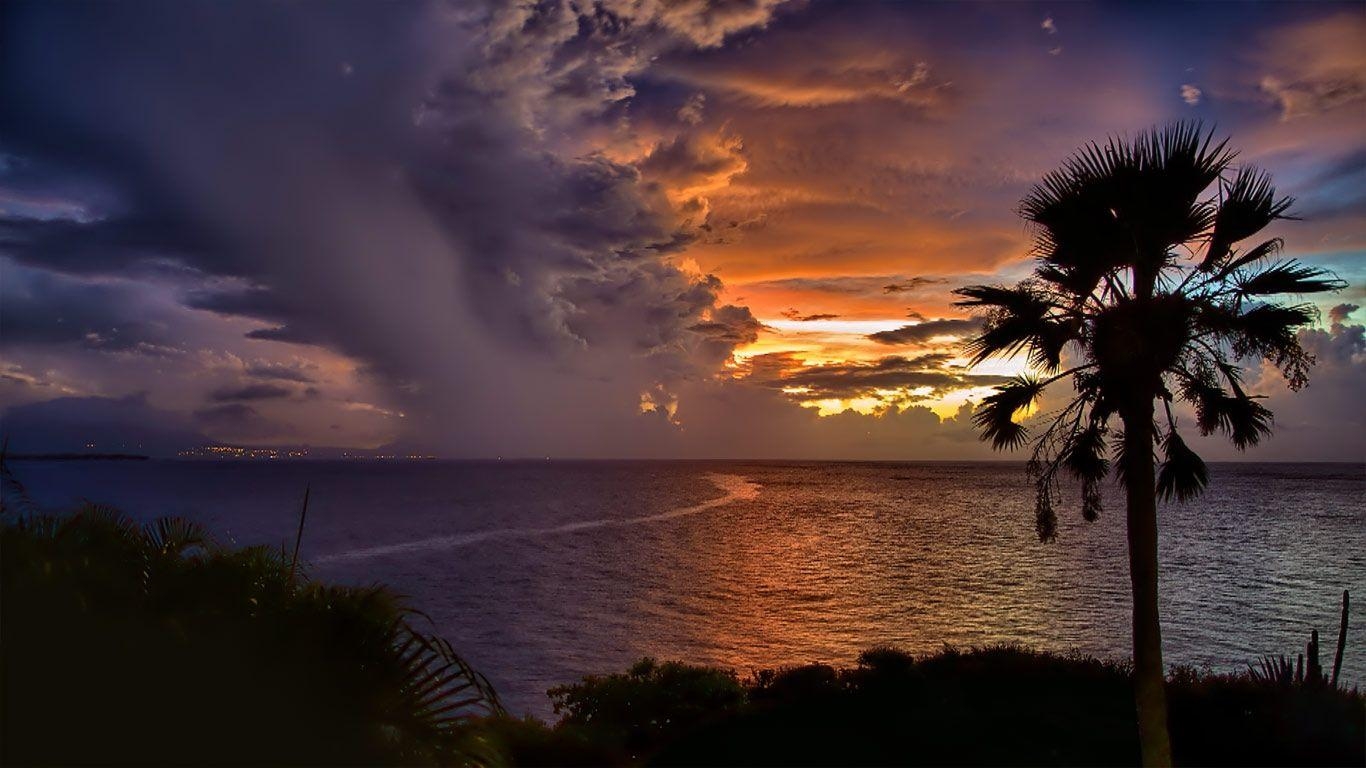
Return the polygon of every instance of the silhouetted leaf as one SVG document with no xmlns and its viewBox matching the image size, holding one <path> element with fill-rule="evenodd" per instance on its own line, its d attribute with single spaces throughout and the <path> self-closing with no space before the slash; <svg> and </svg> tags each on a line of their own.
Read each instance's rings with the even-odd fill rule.
<svg viewBox="0 0 1366 768">
<path fill-rule="evenodd" d="M 1064 464 L 1074 476 L 1082 480 L 1095 481 L 1102 479 L 1108 474 L 1110 467 L 1105 440 L 1106 430 L 1102 423 L 1094 423 L 1073 436 L 1064 450 L 1062 458 Z"/>
<path fill-rule="evenodd" d="M 1222 183 L 1222 200 L 1215 218 L 1213 230 L 1202 267 L 1208 269 L 1224 260 L 1235 243 L 1259 232 L 1278 218 L 1283 218 L 1293 203 L 1293 197 L 1278 197 L 1268 173 L 1252 166 L 1243 166 L 1233 180 Z"/>
<path fill-rule="evenodd" d="M 1027 436 L 1027 429 L 1014 421 L 1014 415 L 1031 406 L 1043 389 L 1042 383 L 1036 379 L 1020 376 L 999 388 L 997 393 L 987 397 L 974 413 L 973 422 L 983 433 L 984 439 L 989 439 L 995 448 L 1014 448 L 1022 444 Z"/>
<path fill-rule="evenodd" d="M 1099 480 L 1088 479 L 1083 482 L 1082 493 L 1082 511 L 1083 519 L 1089 522 L 1093 522 L 1097 520 L 1104 509 Z"/>
<path fill-rule="evenodd" d="M 1347 285 L 1328 270 L 1308 266 L 1292 260 L 1273 265 L 1257 273 L 1242 277 L 1238 280 L 1240 293 L 1245 296 L 1260 296 L 1282 294 L 1303 294 L 1339 290 Z"/>
<path fill-rule="evenodd" d="M 1208 472 L 1204 461 L 1186 445 L 1175 430 L 1170 430 L 1162 441 L 1165 459 L 1161 465 L 1157 480 L 1157 493 L 1165 500 L 1177 499 L 1181 502 L 1194 498 L 1200 494 L 1208 483 Z"/>
<path fill-rule="evenodd" d="M 1224 279 L 1236 270 L 1278 253 L 1284 248 L 1284 241 L 1280 238 L 1273 238 L 1259 244 L 1230 260 L 1219 273 L 1219 279 Z"/>
<path fill-rule="evenodd" d="M 1049 542 L 1055 540 L 1057 535 L 1057 521 L 1053 503 L 1051 488 L 1041 484 L 1036 490 L 1035 519 L 1036 534 L 1041 542 Z"/>
</svg>

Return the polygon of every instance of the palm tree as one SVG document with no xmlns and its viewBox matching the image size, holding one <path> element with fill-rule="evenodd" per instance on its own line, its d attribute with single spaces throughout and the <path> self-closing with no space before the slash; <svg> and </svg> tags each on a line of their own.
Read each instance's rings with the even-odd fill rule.
<svg viewBox="0 0 1366 768">
<path fill-rule="evenodd" d="M 1261 358 L 1279 368 L 1292 390 L 1304 387 L 1313 359 L 1299 345 L 1296 331 L 1318 317 L 1313 305 L 1277 303 L 1273 297 L 1337 290 L 1345 285 L 1329 272 L 1278 257 L 1284 243 L 1278 238 L 1242 245 L 1274 221 L 1286 217 L 1293 200 L 1278 196 L 1267 173 L 1249 166 L 1234 168 L 1235 153 L 1197 124 L 1185 123 L 1139 134 L 1133 141 L 1113 137 L 1103 146 L 1091 142 L 1030 190 L 1018 209 L 1035 236 L 1035 273 L 1014 287 L 977 285 L 959 289 L 960 304 L 984 314 L 984 326 L 966 345 L 974 364 L 996 356 L 1026 355 L 1033 372 L 1014 379 L 984 400 L 973 422 L 997 450 L 1034 444 L 1028 471 L 1036 487 L 1036 530 L 1043 541 L 1056 537 L 1057 476 L 1064 471 L 1080 481 L 1082 516 L 1093 521 L 1101 511 L 1100 485 L 1113 465 L 1125 489 L 1132 598 L 1136 704 L 1144 765 L 1170 764 L 1158 606 L 1156 500 L 1185 500 L 1198 495 L 1207 483 L 1207 467 L 1180 437 L 1172 401 L 1189 402 L 1200 434 L 1224 433 L 1242 450 L 1271 432 L 1272 414 L 1241 383 L 1244 366 Z M 1021 421 L 1050 385 L 1071 378 L 1075 394 L 1064 406 L 1038 417 L 1043 430 L 1034 435 Z M 1161 469 L 1155 470 L 1155 447 L 1162 449 Z"/>
</svg>

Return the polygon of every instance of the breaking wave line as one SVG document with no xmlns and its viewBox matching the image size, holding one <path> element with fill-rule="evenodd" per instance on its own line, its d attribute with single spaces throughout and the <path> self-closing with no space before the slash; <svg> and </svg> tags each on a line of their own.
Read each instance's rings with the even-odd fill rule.
<svg viewBox="0 0 1366 768">
<path fill-rule="evenodd" d="M 398 554 L 455 548 L 490 540 L 514 538 L 531 538 L 577 532 L 590 529 L 645 524 L 694 515 L 729 503 L 756 498 L 762 486 L 738 475 L 709 473 L 706 478 L 725 493 L 721 496 L 695 504 L 649 515 L 627 518 L 605 518 L 574 522 L 540 528 L 504 528 L 435 537 L 406 542 L 363 548 L 312 558 L 314 564 L 359 560 Z"/>
</svg>

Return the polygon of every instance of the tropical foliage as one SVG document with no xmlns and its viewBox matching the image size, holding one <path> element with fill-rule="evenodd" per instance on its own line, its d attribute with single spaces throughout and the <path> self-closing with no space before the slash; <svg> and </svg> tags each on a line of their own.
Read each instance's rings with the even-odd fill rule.
<svg viewBox="0 0 1366 768">
<path fill-rule="evenodd" d="M 1066 472 L 1079 481 L 1081 516 L 1092 521 L 1103 511 L 1100 485 L 1114 468 L 1125 485 L 1139 725 L 1145 765 L 1170 764 L 1157 591 L 1156 498 L 1188 500 L 1208 484 L 1208 467 L 1182 437 L 1173 404 L 1188 403 L 1200 434 L 1224 433 L 1239 450 L 1254 445 L 1271 432 L 1272 414 L 1244 385 L 1245 366 L 1260 358 L 1279 369 L 1291 390 L 1304 387 L 1313 360 L 1301 347 L 1296 333 L 1317 318 L 1313 304 L 1280 298 L 1340 289 L 1345 284 L 1325 270 L 1280 257 L 1282 240 L 1257 236 L 1277 219 L 1287 218 L 1293 200 L 1278 194 L 1266 173 L 1252 166 L 1234 167 L 1235 153 L 1196 124 L 1176 124 L 1166 129 L 1087 146 L 1032 188 L 1018 209 L 1035 234 L 1033 276 L 1014 286 L 973 285 L 960 289 L 961 304 L 984 315 L 982 331 L 966 345 L 975 365 L 993 357 L 1025 356 L 1033 370 L 1001 387 L 973 415 L 981 434 L 998 449 L 1034 444 L 1028 470 L 1035 483 L 1035 527 L 1041 540 L 1055 538 L 1059 475 Z M 1035 434 L 1020 419 L 1037 406 L 1049 386 L 1070 378 L 1074 391 L 1064 404 L 1038 416 L 1044 427 Z M 1160 469 L 1154 472 L 1154 449 L 1162 451 Z"/>
<path fill-rule="evenodd" d="M 10 503 L 0 535 L 3 552 L 3 758 L 8 763 L 111 763 L 460 764 L 484 762 L 487 754 L 468 725 L 476 716 L 501 711 L 491 687 L 441 640 L 414 628 L 420 617 L 387 588 L 335 586 L 308 581 L 279 549 L 223 547 L 196 523 L 170 518 L 139 526 L 112 509 L 89 504 L 68 515 L 20 514 Z"/>
<path fill-rule="evenodd" d="M 1120 765 L 1136 763 L 1139 746 L 1132 708 L 1132 670 L 1128 664 L 1037 652 L 1012 645 L 914 656 L 892 648 L 869 649 L 848 669 L 819 664 L 755 671 L 740 679 L 729 670 L 645 660 L 623 674 L 594 676 L 551 693 L 558 702 L 573 702 L 553 729 L 516 720 L 498 731 L 499 745 L 521 765 L 605 764 L 702 765 Z M 1366 702 L 1360 694 L 1325 686 L 1284 686 L 1244 674 L 1216 675 L 1182 667 L 1170 675 L 1174 755 L 1179 763 L 1198 765 L 1360 764 L 1366 757 Z"/>
<path fill-rule="evenodd" d="M 1106 145 L 1090 144 L 1033 188 L 1018 209 L 1035 234 L 1036 267 L 1033 277 L 1013 287 L 976 285 L 960 289 L 961 305 L 983 311 L 987 323 L 968 348 L 974 363 L 1000 356 L 1025 355 L 1035 372 L 1018 378 L 987 399 L 974 418 L 984 437 L 999 449 L 1034 443 L 1032 470 L 1038 483 L 1036 526 L 1043 540 L 1056 536 L 1056 478 L 1063 471 L 1081 481 L 1081 513 L 1090 521 L 1102 511 L 1098 486 L 1113 468 L 1124 469 L 1124 449 L 1111 421 L 1135 396 L 1161 402 L 1163 420 L 1154 426 L 1163 455 L 1157 489 L 1163 498 L 1187 499 L 1197 495 L 1209 481 L 1206 466 L 1184 441 L 1171 405 L 1183 401 L 1191 406 L 1199 434 L 1225 433 L 1240 450 L 1256 444 L 1271 432 L 1272 414 L 1243 384 L 1245 365 L 1260 357 L 1280 369 L 1292 390 L 1305 386 L 1313 360 L 1301 347 L 1295 333 L 1318 317 L 1312 303 L 1279 303 L 1276 298 L 1336 290 L 1346 285 L 1327 271 L 1279 256 L 1284 244 L 1278 237 L 1243 243 L 1289 212 L 1293 200 L 1278 194 L 1266 173 L 1250 165 L 1234 169 L 1235 153 L 1193 123 L 1145 133 L 1132 142 L 1111 138 Z M 1052 384 L 1071 377 L 1075 393 L 1034 435 L 1019 419 Z"/>
<path fill-rule="evenodd" d="M 727 671 L 672 662 L 662 663 L 646 658 L 633 665 L 626 673 L 588 677 L 582 683 L 551 688 L 548 693 L 563 723 L 590 737 L 591 742 L 609 746 L 629 756 L 630 760 L 639 760 L 645 751 L 668 734 L 704 722 L 716 713 L 736 706 L 744 700 L 744 690 L 734 674 Z"/>
</svg>

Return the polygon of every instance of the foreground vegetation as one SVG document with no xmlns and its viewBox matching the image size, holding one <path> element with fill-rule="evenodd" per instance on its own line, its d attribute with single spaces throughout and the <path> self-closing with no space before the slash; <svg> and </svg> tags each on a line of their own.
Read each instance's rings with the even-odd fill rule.
<svg viewBox="0 0 1366 768">
<path fill-rule="evenodd" d="M 441 641 L 414 628 L 421 618 L 385 587 L 348 588 L 310 582 L 296 571 L 292 557 L 266 547 L 223 548 L 195 524 L 169 518 L 142 527 L 111 510 L 89 505 L 63 518 L 4 510 L 0 638 L 0 760 L 7 764 L 455 764 L 489 761 L 472 722 L 499 709 L 490 687 Z"/>
<path fill-rule="evenodd" d="M 625 673 L 595 677 L 549 691 L 560 719 L 554 724 L 504 715 L 491 688 L 442 641 L 414 629 L 422 618 L 385 587 L 352 588 L 313 583 L 297 571 L 293 556 L 273 548 L 225 548 L 192 523 L 171 519 L 139 527 L 112 510 L 90 506 L 60 517 L 16 510 L 0 508 L 3 620 L 0 624 L 0 760 L 7 764 L 724 765 L 955 764 L 1135 764 L 1140 756 L 1129 666 L 1086 658 L 1045 654 L 1016 647 L 996 647 L 917 658 L 889 648 L 868 651 L 849 670 L 817 665 L 753 673 L 744 680 L 728 670 L 643 660 Z M 1278 661 L 1237 676 L 1178 670 L 1167 680 L 1174 757 L 1185 764 L 1364 764 L 1366 718 L 1362 697 Z"/>
<path fill-rule="evenodd" d="M 644 660 L 625 673 L 592 678 L 550 691 L 561 720 L 552 728 L 532 720 L 494 720 L 495 743 L 511 762 L 522 765 L 610 764 L 711 765 L 1133 765 L 1141 758 L 1129 666 L 1085 657 L 1052 655 L 1008 645 L 961 652 L 951 649 L 920 659 L 890 648 L 867 651 L 849 670 L 816 665 L 755 673 L 742 680 L 726 670 Z M 1180 668 L 1167 679 L 1173 750 L 1178 765 L 1362 765 L 1366 758 L 1366 712 L 1361 695 L 1325 684 L 1253 674 L 1221 675 Z"/>
</svg>

